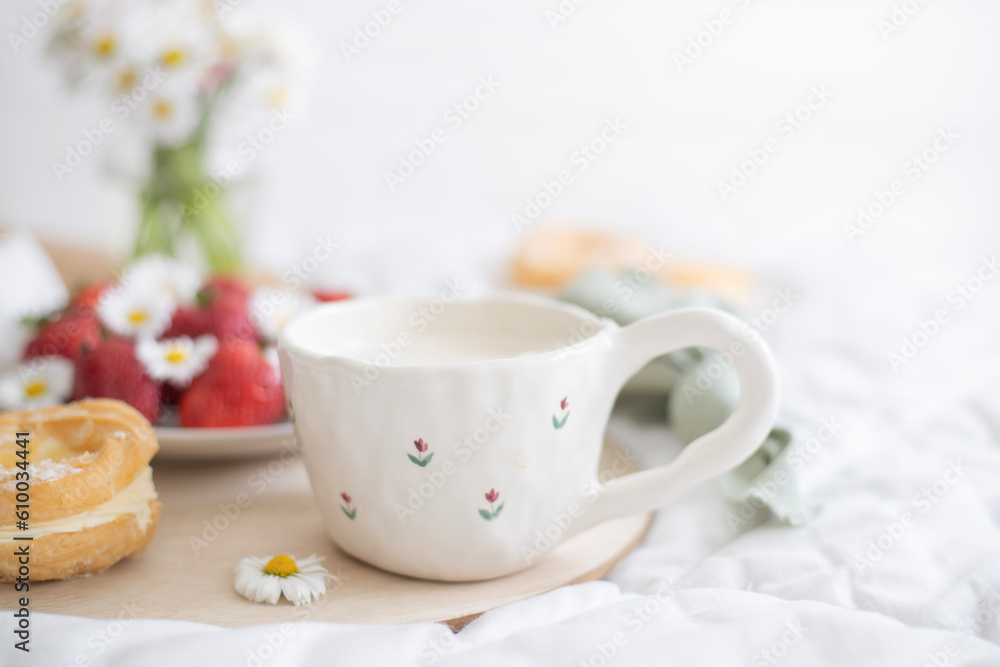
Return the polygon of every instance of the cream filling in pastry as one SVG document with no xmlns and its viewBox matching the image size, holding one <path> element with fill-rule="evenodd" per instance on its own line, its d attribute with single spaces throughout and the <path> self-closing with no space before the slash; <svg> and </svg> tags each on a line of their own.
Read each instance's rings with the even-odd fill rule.
<svg viewBox="0 0 1000 667">
<path fill-rule="evenodd" d="M 144 531 L 152 521 L 152 510 L 149 503 L 157 498 L 152 478 L 152 470 L 148 465 L 132 482 L 109 501 L 77 514 L 68 517 L 42 522 L 28 522 L 29 530 L 20 530 L 14 525 L 0 526 L 0 543 L 13 542 L 15 536 L 30 536 L 35 538 L 57 533 L 75 532 L 110 522 L 126 514 L 134 515 L 137 519 L 140 529 Z"/>
</svg>

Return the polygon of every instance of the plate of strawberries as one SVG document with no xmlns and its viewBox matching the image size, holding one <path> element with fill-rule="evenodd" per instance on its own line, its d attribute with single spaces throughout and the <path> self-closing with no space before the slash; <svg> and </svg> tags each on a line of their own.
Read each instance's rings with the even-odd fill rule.
<svg viewBox="0 0 1000 667">
<path fill-rule="evenodd" d="M 284 287 L 260 287 L 231 276 L 203 276 L 197 270 L 170 258 L 155 255 L 139 258 L 110 280 L 82 288 L 60 310 L 22 322 L 32 330 L 18 366 L 0 377 L 0 410 L 34 409 L 89 397 L 115 398 L 126 402 L 143 414 L 155 427 L 162 457 L 226 458 L 266 455 L 294 445 L 294 434 L 287 412 L 275 342 L 284 323 L 321 302 L 348 298 L 343 292 L 312 292 Z"/>
</svg>

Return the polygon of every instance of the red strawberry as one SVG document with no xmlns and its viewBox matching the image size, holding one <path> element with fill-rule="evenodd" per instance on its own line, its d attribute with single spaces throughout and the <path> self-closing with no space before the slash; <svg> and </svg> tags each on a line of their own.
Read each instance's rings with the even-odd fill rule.
<svg viewBox="0 0 1000 667">
<path fill-rule="evenodd" d="M 197 307 L 182 306 L 177 308 L 174 313 L 170 325 L 161 337 L 167 339 L 187 336 L 194 338 L 209 332 L 210 328 L 210 318 L 208 309 Z"/>
<path fill-rule="evenodd" d="M 215 276 L 204 286 L 204 292 L 214 298 L 222 297 L 225 298 L 237 298 L 245 304 L 248 300 L 250 295 L 250 288 L 236 278 L 229 276 Z"/>
<path fill-rule="evenodd" d="M 114 284 L 114 281 L 109 280 L 92 284 L 81 289 L 71 300 L 70 307 L 81 310 L 92 310 L 96 309 L 105 290 Z"/>
<path fill-rule="evenodd" d="M 254 341 L 257 337 L 257 331 L 252 321 L 245 301 L 236 296 L 222 296 L 216 298 L 208 309 L 209 331 L 220 341 L 238 339 Z"/>
<path fill-rule="evenodd" d="M 283 415 L 285 402 L 281 382 L 271 365 L 266 361 L 256 343 L 246 340 L 230 339 L 220 341 L 220 346 L 205 372 L 193 380 L 192 385 L 181 395 L 180 408 L 181 425 L 185 427 L 231 427 L 269 424 L 278 421 Z"/>
<path fill-rule="evenodd" d="M 319 302 L 331 302 L 343 300 L 350 298 L 350 294 L 346 291 L 334 290 L 327 290 L 321 289 L 319 290 L 313 290 L 312 294 Z"/>
<path fill-rule="evenodd" d="M 198 306 L 185 306 L 178 308 L 175 312 L 170 326 L 162 338 L 173 338 L 185 335 L 193 338 L 208 333 L 215 335 L 220 340 L 232 338 L 251 340 L 255 340 L 257 336 L 256 329 L 251 320 L 247 306 L 248 293 L 244 287 L 232 279 L 215 278 L 199 293 Z"/>
<path fill-rule="evenodd" d="M 123 400 L 135 408 L 151 422 L 155 422 L 159 413 L 161 394 L 160 387 L 146 375 L 143 365 L 135 356 L 134 343 L 130 340 L 122 338 L 113 338 L 101 342 L 93 349 L 83 354 L 77 363 L 74 396 L 75 400 L 87 397 L 103 397 Z"/>
<path fill-rule="evenodd" d="M 100 336 L 100 326 L 92 311 L 86 312 L 71 312 L 42 325 L 37 336 L 29 343 L 23 355 L 25 359 L 41 356 L 54 355 L 62 356 L 74 362 L 78 360 L 84 348 L 93 348 L 98 344 Z"/>
</svg>

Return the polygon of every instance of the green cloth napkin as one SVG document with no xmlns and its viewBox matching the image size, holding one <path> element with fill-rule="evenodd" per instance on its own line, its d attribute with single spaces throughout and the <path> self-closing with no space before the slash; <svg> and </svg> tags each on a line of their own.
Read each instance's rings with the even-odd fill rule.
<svg viewBox="0 0 1000 667">
<path fill-rule="evenodd" d="M 630 395 L 666 398 L 668 422 L 678 437 L 686 444 L 721 425 L 736 407 L 739 397 L 739 381 L 734 369 L 729 368 L 719 377 L 706 381 L 705 376 L 712 367 L 718 356 L 713 351 L 701 348 L 690 348 L 665 355 L 651 362 L 626 384 L 623 392 Z M 775 427 L 756 451 L 742 464 L 722 477 L 723 491 L 740 506 L 726 518 L 735 531 L 760 522 L 762 515 L 759 509 L 766 508 L 781 522 L 799 525 L 815 515 L 818 509 L 800 495 L 796 471 L 787 462 L 797 439 L 788 428 Z M 705 292 L 672 290 L 658 282 L 640 281 L 634 272 L 613 273 L 593 269 L 586 273 L 562 293 L 559 298 L 625 325 L 652 314 L 676 308 L 694 306 L 714 307 L 733 313 L 735 309 L 714 295 Z"/>
</svg>

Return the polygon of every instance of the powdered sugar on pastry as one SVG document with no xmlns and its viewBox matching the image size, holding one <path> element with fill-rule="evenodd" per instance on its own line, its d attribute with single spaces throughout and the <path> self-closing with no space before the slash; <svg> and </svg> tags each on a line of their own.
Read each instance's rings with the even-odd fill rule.
<svg viewBox="0 0 1000 667">
<path fill-rule="evenodd" d="M 47 459 L 36 463 L 29 463 L 26 471 L 33 482 L 44 482 L 57 480 L 82 471 L 83 470 L 63 462 Z M 21 472 L 18 468 L 0 468 L 0 480 L 3 484 L 4 490 L 10 491 L 16 489 L 16 473 Z"/>
</svg>

